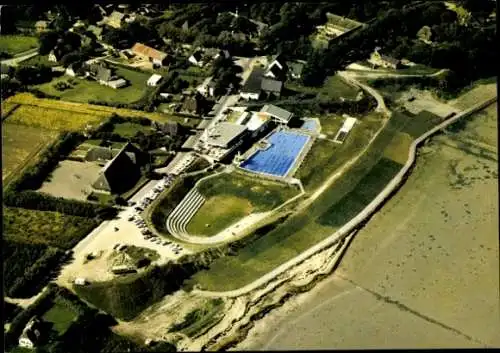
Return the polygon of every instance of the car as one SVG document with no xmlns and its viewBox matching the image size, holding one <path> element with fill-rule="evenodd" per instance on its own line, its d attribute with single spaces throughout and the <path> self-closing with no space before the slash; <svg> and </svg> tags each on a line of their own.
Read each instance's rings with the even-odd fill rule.
<svg viewBox="0 0 500 353">
<path fill-rule="evenodd" d="M 165 246 L 171 243 L 168 241 L 164 241 L 163 244 Z"/>
<path fill-rule="evenodd" d="M 133 206 L 137 203 L 135 201 L 131 201 L 129 202 L 128 203 L 129 206 Z"/>
<path fill-rule="evenodd" d="M 134 221 L 135 217 L 133 216 L 132 216 L 128 218 L 128 221 L 131 221 L 129 222 Z"/>
<path fill-rule="evenodd" d="M 114 245 L 113 250 L 116 250 L 121 244 L 118 243 Z"/>
<path fill-rule="evenodd" d="M 143 211 L 144 209 L 142 207 L 138 206 L 134 208 L 136 209 L 134 210 L 139 211 Z"/>
</svg>

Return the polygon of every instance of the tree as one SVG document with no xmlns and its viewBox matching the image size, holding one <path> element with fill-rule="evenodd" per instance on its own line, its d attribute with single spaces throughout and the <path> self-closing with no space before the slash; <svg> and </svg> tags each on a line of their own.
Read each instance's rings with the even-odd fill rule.
<svg viewBox="0 0 500 353">
<path fill-rule="evenodd" d="M 430 42 L 432 34 L 431 28 L 428 26 L 423 26 L 417 33 L 417 37 L 422 41 L 428 43 L 426 42 Z"/>
<path fill-rule="evenodd" d="M 39 41 L 39 54 L 41 55 L 45 55 L 49 54 L 52 49 L 56 46 L 58 38 L 59 38 L 61 34 L 60 32 L 50 31 L 51 32 L 47 32 L 40 34 Z"/>
</svg>

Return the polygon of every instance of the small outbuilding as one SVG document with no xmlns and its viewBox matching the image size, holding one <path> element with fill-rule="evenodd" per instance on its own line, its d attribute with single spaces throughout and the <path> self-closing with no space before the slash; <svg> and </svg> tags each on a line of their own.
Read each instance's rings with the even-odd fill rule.
<svg viewBox="0 0 500 353">
<path fill-rule="evenodd" d="M 147 81 L 147 85 L 150 86 L 157 86 L 157 84 L 161 81 L 162 77 L 161 75 L 157 74 L 153 74 Z"/>
</svg>

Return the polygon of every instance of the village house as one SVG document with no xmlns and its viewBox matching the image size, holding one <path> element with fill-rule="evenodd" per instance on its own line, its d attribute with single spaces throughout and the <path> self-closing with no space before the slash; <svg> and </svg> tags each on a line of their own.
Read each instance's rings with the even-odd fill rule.
<svg viewBox="0 0 500 353">
<path fill-rule="evenodd" d="M 113 74 L 113 70 L 105 65 L 101 63 L 92 63 L 94 64 L 87 65 L 85 69 L 85 76 L 92 78 L 101 84 L 108 86 L 115 89 L 123 87 L 127 85 L 127 81 L 122 78 L 120 78 Z"/>
<path fill-rule="evenodd" d="M 305 62 L 300 60 L 296 60 L 298 61 L 287 62 L 288 70 L 288 76 L 292 79 L 301 79 L 303 70 L 305 65 Z"/>
<path fill-rule="evenodd" d="M 135 55 L 143 59 L 153 63 L 153 65 L 162 66 L 167 65 L 167 54 L 163 52 L 150 47 L 145 45 L 141 43 L 135 43 L 133 47 L 131 48 L 131 52 Z"/>
<path fill-rule="evenodd" d="M 39 329 L 41 324 L 40 320 L 36 317 L 32 317 L 20 335 L 18 343 L 20 347 L 31 349 L 33 349 L 40 339 L 41 334 Z"/>
<path fill-rule="evenodd" d="M 203 52 L 200 50 L 196 50 L 188 59 L 188 61 L 194 65 L 199 66 L 197 67 L 202 67 L 204 63 L 203 62 L 202 60 L 203 56 Z"/>
<path fill-rule="evenodd" d="M 371 55 L 367 62 L 371 63 L 374 66 L 378 66 L 386 68 L 398 69 L 401 65 L 401 61 L 392 57 L 379 53 L 380 47 L 377 47 Z"/>
<path fill-rule="evenodd" d="M 98 26 L 93 25 L 89 25 L 87 29 L 87 31 L 91 33 L 95 36 L 96 40 L 102 40 L 102 38 L 103 28 Z"/>
<path fill-rule="evenodd" d="M 39 20 L 41 21 L 36 21 L 35 25 L 35 29 L 37 33 L 39 33 L 46 32 L 49 28 L 49 22 L 44 20 Z"/>
<path fill-rule="evenodd" d="M 157 86 L 157 84 L 161 81 L 162 77 L 162 76 L 157 74 L 153 74 L 147 81 L 147 86 Z"/>
<path fill-rule="evenodd" d="M 140 167 L 138 161 L 139 156 L 141 152 L 139 149 L 130 143 L 127 143 L 101 170 L 97 179 L 92 185 L 94 189 L 109 193 L 120 193 L 129 190 L 137 181 L 140 177 Z"/>
<path fill-rule="evenodd" d="M 276 98 L 280 98 L 283 86 L 283 82 L 278 80 L 271 79 L 266 77 L 263 77 L 261 81 L 261 85 L 260 87 L 262 92 L 266 94 L 268 98 L 272 97 Z"/>
<path fill-rule="evenodd" d="M 213 97 L 215 94 L 215 82 L 213 81 L 211 76 L 207 78 L 196 88 L 198 92 L 206 97 L 211 96 L 209 97 Z"/>
<path fill-rule="evenodd" d="M 278 80 L 283 81 L 286 79 L 287 69 L 288 69 L 286 63 L 283 59 L 283 57 L 279 54 L 272 57 L 269 64 L 266 69 L 264 76 L 265 77 Z"/>
<path fill-rule="evenodd" d="M 243 86 L 240 91 L 240 98 L 247 100 L 258 100 L 260 96 L 261 92 L 261 83 L 264 73 L 264 69 L 255 65 L 247 80 Z"/>
<path fill-rule="evenodd" d="M 119 29 L 123 26 L 122 25 L 126 23 L 126 21 L 125 21 L 129 16 L 121 12 L 117 11 L 113 11 L 110 15 L 103 20 L 104 24 L 114 28 Z"/>
</svg>

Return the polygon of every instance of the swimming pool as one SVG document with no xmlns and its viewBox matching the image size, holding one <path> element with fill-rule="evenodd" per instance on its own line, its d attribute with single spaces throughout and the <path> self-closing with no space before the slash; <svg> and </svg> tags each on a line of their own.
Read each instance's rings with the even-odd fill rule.
<svg viewBox="0 0 500 353">
<path fill-rule="evenodd" d="M 306 120 L 301 126 L 300 128 L 312 131 L 316 131 L 317 129 L 317 122 L 314 120 Z"/>
<path fill-rule="evenodd" d="M 264 150 L 259 150 L 239 165 L 240 167 L 255 172 L 268 174 L 276 176 L 285 176 L 293 166 L 298 156 L 311 137 L 309 136 L 288 131 L 277 131 L 268 136 L 266 140 L 269 144 L 268 148 Z"/>
</svg>

